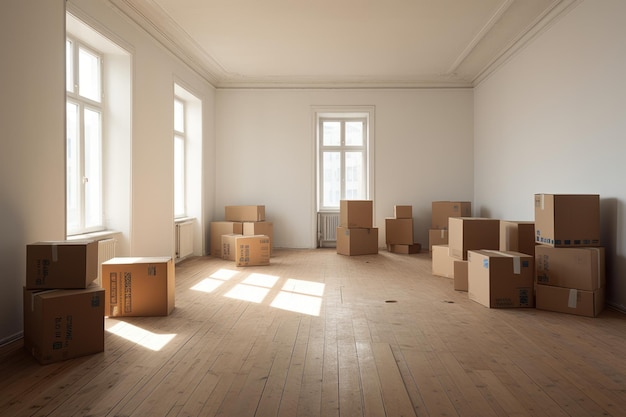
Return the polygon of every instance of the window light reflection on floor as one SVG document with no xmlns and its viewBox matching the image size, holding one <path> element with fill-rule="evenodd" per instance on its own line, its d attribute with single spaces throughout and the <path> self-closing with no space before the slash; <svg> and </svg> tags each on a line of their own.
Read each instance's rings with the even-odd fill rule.
<svg viewBox="0 0 626 417">
<path fill-rule="evenodd" d="M 240 272 L 232 270 L 226 269 L 221 269 L 211 274 L 208 278 L 205 278 L 192 287 L 191 288 L 192 290 L 199 291 L 207 293 L 211 293 L 226 281 L 230 279 Z"/>
<path fill-rule="evenodd" d="M 272 307 L 279 308 L 285 310 L 316 316 L 319 316 L 321 307 L 322 299 L 321 297 L 307 295 L 284 291 L 281 291 L 276 297 L 271 304 Z"/>
<path fill-rule="evenodd" d="M 107 321 L 107 327 L 106 331 L 110 333 L 123 338 L 153 351 L 159 351 L 171 341 L 177 334 L 157 334 L 141 328 L 132 324 L 125 322 L 116 320 L 109 318 Z"/>
<path fill-rule="evenodd" d="M 265 288 L 252 285 L 238 284 L 225 294 L 225 296 L 230 298 L 257 303 L 261 303 L 269 291 L 269 288 Z"/>
</svg>

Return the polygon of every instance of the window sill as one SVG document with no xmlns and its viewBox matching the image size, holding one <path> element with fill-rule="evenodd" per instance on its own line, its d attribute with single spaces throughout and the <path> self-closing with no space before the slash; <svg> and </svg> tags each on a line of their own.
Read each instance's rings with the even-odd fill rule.
<svg viewBox="0 0 626 417">
<path fill-rule="evenodd" d="M 79 240 L 102 240 L 110 238 L 120 234 L 120 232 L 112 230 L 105 230 L 101 231 L 69 236 L 67 238 L 68 241 Z"/>
</svg>

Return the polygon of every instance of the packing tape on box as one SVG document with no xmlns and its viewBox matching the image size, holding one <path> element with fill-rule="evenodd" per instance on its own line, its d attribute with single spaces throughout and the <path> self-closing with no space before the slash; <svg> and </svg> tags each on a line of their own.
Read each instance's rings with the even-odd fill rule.
<svg viewBox="0 0 626 417">
<path fill-rule="evenodd" d="M 520 256 L 515 255 L 495 250 L 485 250 L 483 251 L 492 253 L 500 255 L 513 258 L 513 272 L 518 275 L 521 274 L 521 260 Z"/>
<path fill-rule="evenodd" d="M 445 239 L 445 235 L 446 229 L 442 229 L 440 233 L 440 235 L 441 239 Z"/>
<path fill-rule="evenodd" d="M 52 255 L 52 262 L 57 262 L 58 260 L 58 246 L 56 243 L 52 243 L 51 247 Z"/>
<path fill-rule="evenodd" d="M 570 289 L 569 291 L 568 306 L 569 308 L 573 308 L 573 309 L 577 308 L 577 294 L 578 290 L 576 289 Z"/>
</svg>

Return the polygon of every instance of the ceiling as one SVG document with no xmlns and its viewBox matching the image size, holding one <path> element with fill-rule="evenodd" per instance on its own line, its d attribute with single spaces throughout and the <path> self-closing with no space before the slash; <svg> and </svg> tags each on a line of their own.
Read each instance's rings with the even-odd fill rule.
<svg viewBox="0 0 626 417">
<path fill-rule="evenodd" d="M 577 0 L 273 0 L 109 0 L 112 4 L 137 23 L 217 88 L 276 87 L 470 87 L 475 85 L 535 35 L 575 4 Z"/>
</svg>

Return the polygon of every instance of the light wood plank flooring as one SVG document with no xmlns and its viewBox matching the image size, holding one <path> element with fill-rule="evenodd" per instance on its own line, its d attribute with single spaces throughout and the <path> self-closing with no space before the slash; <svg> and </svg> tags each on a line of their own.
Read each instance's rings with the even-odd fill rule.
<svg viewBox="0 0 626 417">
<path fill-rule="evenodd" d="M 433 276 L 429 254 L 401 255 L 381 251 L 378 255 L 348 257 L 336 254 L 333 249 L 307 250 L 276 250 L 270 267 L 235 268 L 232 262 L 211 258 L 192 258 L 176 266 L 176 310 L 168 317 L 106 319 L 105 353 L 40 367 L 23 349 L 20 341 L 0 348 L 0 416 L 287 416 L 547 416 L 626 416 L 626 316 L 608 309 L 595 319 L 529 309 L 489 309 L 467 299 L 467 293 L 454 292 L 452 280 Z"/>
</svg>

